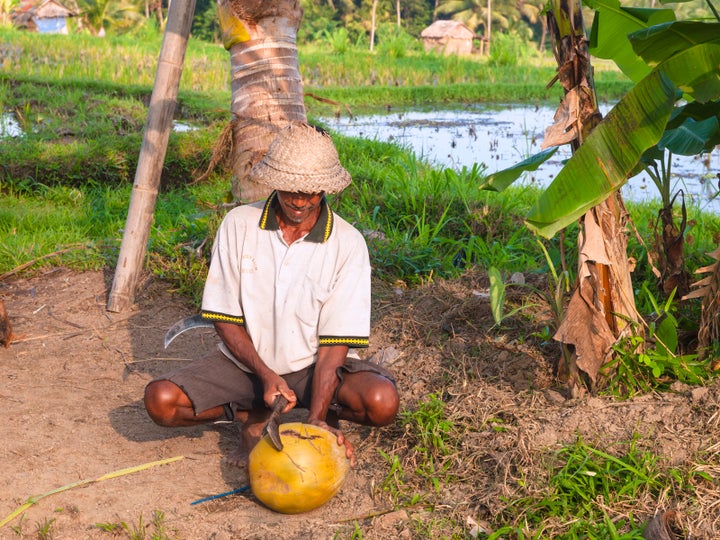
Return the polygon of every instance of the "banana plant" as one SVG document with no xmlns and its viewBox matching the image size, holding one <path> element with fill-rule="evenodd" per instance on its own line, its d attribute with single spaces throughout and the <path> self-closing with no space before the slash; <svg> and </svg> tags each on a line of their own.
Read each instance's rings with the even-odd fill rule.
<svg viewBox="0 0 720 540">
<path fill-rule="evenodd" d="M 527 226 L 549 239 L 566 226 L 574 222 L 588 210 L 615 192 L 630 178 L 644 170 L 643 157 L 648 158 L 657 145 L 678 152 L 674 144 L 689 133 L 696 146 L 679 153 L 686 155 L 693 150 L 706 151 L 717 143 L 720 132 L 716 123 L 720 118 L 718 101 L 720 97 L 720 22 L 677 21 L 671 9 L 629 8 L 621 7 L 618 0 L 586 0 L 586 4 L 596 11 L 590 38 L 590 53 L 599 57 L 612 59 L 636 84 L 612 109 L 573 155 L 527 215 Z M 532 156 L 526 160 L 533 168 L 518 166 L 492 174 L 481 188 L 499 190 L 497 186 L 506 187 L 524 171 L 535 169 L 551 156 L 546 152 Z M 679 105 L 681 98 L 688 102 L 683 108 Z M 681 131 L 677 131 L 679 119 L 683 122 Z M 720 21 L 716 9 L 711 10 Z"/>
<path fill-rule="evenodd" d="M 550 236 L 579 217 L 585 209 L 610 196 L 629 178 L 644 168 L 652 172 L 657 171 L 658 156 L 672 152 L 690 155 L 711 151 L 720 141 L 720 16 L 712 4 L 707 0 L 716 22 L 692 21 L 676 21 L 667 10 L 639 10 L 621 7 L 616 0 L 589 0 L 588 4 L 596 10 L 590 52 L 617 60 L 618 66 L 637 84 L 619 102 L 585 142 L 583 149 L 574 155 L 527 216 L 528 225 L 543 235 Z M 663 288 L 668 295 L 676 288 L 681 295 L 688 288 L 683 258 L 684 217 L 677 228 L 674 222 L 672 207 L 675 197 L 669 193 L 669 172 L 665 166 L 665 175 L 655 175 L 664 203 L 660 213 L 663 254 L 666 264 L 660 277 Z M 717 292 L 720 288 L 720 261 L 717 256 L 720 248 L 713 255 L 715 262 L 697 272 L 709 274 L 693 286 L 698 289 L 682 298 L 703 298 L 703 307 L 698 338 L 700 356 L 711 356 L 720 339 Z M 711 367 L 717 370 L 720 364 L 716 362 Z"/>
<path fill-rule="evenodd" d="M 681 107 L 676 107 L 659 142 L 644 153 L 640 162 L 658 190 L 662 202 L 654 232 L 654 241 L 660 275 L 660 286 L 667 298 L 672 294 L 683 297 L 689 293 L 690 276 L 685 266 L 684 252 L 687 217 L 684 191 L 681 189 L 672 194 L 672 155 L 692 156 L 711 151 L 720 143 L 720 124 L 717 115 L 720 110 L 720 102 L 701 104 L 697 102 L 692 102 Z M 680 222 L 676 223 L 674 207 L 676 199 L 680 202 Z"/>
<path fill-rule="evenodd" d="M 587 209 L 580 220 L 580 232 L 578 238 L 578 277 L 563 317 L 553 338 L 562 344 L 562 357 L 557 374 L 566 382 L 571 395 L 576 396 L 603 384 L 605 376 L 601 374 L 601 369 L 607 362 L 614 343 L 636 332 L 638 319 L 633 296 L 629 266 L 627 262 L 627 228 L 630 221 L 619 192 Z M 565 95 L 555 115 L 554 124 L 547 130 L 543 147 L 570 143 L 574 155 L 583 152 L 586 144 L 601 122 L 594 85 L 592 68 L 579 0 L 552 0 L 548 14 L 548 26 L 558 67 L 557 80 L 562 84 Z"/>
<path fill-rule="evenodd" d="M 580 139 L 575 125 L 579 100 L 566 89 L 566 98 L 556 114 L 556 125 L 547 130 L 545 145 L 572 143 L 574 153 L 552 183 L 542 194 L 526 218 L 527 225 L 539 234 L 548 238 L 580 219 L 586 234 L 597 228 L 586 216 L 592 211 L 601 230 L 596 232 L 607 253 L 617 256 L 618 261 L 627 256 L 619 245 L 608 250 L 607 238 L 614 234 L 603 223 L 617 222 L 624 210 L 619 202 L 619 189 L 628 179 L 646 168 L 651 169 L 659 152 L 703 152 L 717 144 L 717 100 L 720 95 L 720 24 L 694 21 L 676 21 L 672 9 L 623 8 L 617 0 L 585 0 L 596 12 L 590 39 L 590 52 L 600 57 L 611 58 L 636 83 L 600 123 L 585 124 L 586 131 Z M 602 338 L 584 346 L 578 355 L 591 365 L 576 365 L 591 378 L 596 374 L 613 339 L 620 339 L 622 330 L 609 315 L 604 322 L 594 312 L 610 311 L 619 312 L 607 299 L 597 303 L 598 291 L 603 291 L 616 300 L 632 296 L 632 287 L 627 279 L 602 283 L 593 275 L 596 287 L 589 287 L 583 292 L 581 283 L 567 310 L 566 328 L 561 327 L 555 337 L 565 344 L 569 338 L 576 349 L 582 347 L 566 334 L 567 327 L 593 327 Z M 527 159 L 525 163 L 491 175 L 482 189 L 500 190 L 510 184 L 529 165 L 535 168 L 550 155 L 546 151 Z M 558 0 L 549 3 L 549 14 L 571 12 L 573 2 Z M 592 267 L 611 269 L 610 278 L 620 265 L 610 261 L 607 265 L 597 258 Z M 559 61 L 558 78 L 568 77 Z M 627 308 L 632 312 L 635 302 L 628 302 Z M 666 189 L 666 202 L 672 200 Z M 681 98 L 688 104 L 679 107 Z"/>
<path fill-rule="evenodd" d="M 642 170 L 642 158 L 645 152 L 658 145 L 678 113 L 676 109 L 681 98 L 690 103 L 698 102 L 693 121 L 698 122 L 718 120 L 717 103 L 720 96 L 720 24 L 695 21 L 669 21 L 653 24 L 657 18 L 647 14 L 648 10 L 642 10 L 643 18 L 638 18 L 637 10 L 621 9 L 616 1 L 588 1 L 597 12 L 593 28 L 598 36 L 590 42 L 600 44 L 608 41 L 615 44 L 614 50 L 599 46 L 589 51 L 597 55 L 612 54 L 621 59 L 619 66 L 636 84 L 613 108 L 564 167 L 527 215 L 527 224 L 543 236 L 551 237 L 561 229 L 578 219 L 585 211 L 614 193 L 632 176 Z M 693 129 L 694 136 L 701 140 L 703 150 L 719 137 L 717 125 L 708 131 L 708 124 L 702 124 L 705 131 Z M 668 17 L 667 10 L 660 10 L 663 19 Z M 635 55 L 635 62 L 629 61 L 630 51 Z M 599 39 L 603 32 L 610 35 L 604 39 Z M 632 33 L 624 34 L 630 28 L 636 28 Z"/>
</svg>

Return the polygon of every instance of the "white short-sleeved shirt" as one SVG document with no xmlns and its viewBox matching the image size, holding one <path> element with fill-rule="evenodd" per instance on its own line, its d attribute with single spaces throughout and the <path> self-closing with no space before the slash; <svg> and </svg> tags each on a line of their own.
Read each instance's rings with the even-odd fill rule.
<svg viewBox="0 0 720 540">
<path fill-rule="evenodd" d="M 370 323 L 370 267 L 368 251 L 364 238 L 356 229 L 332 211 L 323 198 L 318 222 L 308 234 L 290 245 L 285 243 L 276 216 L 277 195 L 273 193 L 266 201 L 237 207 L 228 213 L 218 230 L 213 247 L 211 262 L 202 300 L 202 315 L 205 320 L 229 322 L 244 325 L 260 357 L 272 370 L 281 375 L 301 370 L 316 361 L 318 347 L 325 345 L 345 345 L 355 348 L 368 347 Z M 244 368 L 222 343 L 220 348 L 229 358 Z"/>
</svg>

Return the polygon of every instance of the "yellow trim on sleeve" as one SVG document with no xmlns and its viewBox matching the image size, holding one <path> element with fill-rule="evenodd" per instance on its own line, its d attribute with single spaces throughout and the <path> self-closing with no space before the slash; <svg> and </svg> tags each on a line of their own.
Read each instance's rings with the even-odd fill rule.
<svg viewBox="0 0 720 540">
<path fill-rule="evenodd" d="M 202 317 L 204 320 L 233 323 L 240 325 L 245 325 L 244 317 L 233 316 L 214 312 L 204 311 L 202 313 Z"/>
<path fill-rule="evenodd" d="M 349 337 L 327 336 L 320 336 L 318 342 L 319 346 L 344 345 L 362 348 L 369 347 L 369 338 L 363 337 Z"/>
</svg>

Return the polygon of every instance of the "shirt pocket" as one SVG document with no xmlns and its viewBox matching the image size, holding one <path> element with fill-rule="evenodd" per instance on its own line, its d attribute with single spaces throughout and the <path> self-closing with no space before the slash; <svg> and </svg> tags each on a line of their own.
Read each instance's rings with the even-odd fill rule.
<svg viewBox="0 0 720 540">
<path fill-rule="evenodd" d="M 301 323 L 308 326 L 317 327 L 322 307 L 330 296 L 330 291 L 310 278 L 306 276 L 300 286 L 301 288 L 297 297 L 297 302 L 295 311 L 295 315 Z"/>
</svg>

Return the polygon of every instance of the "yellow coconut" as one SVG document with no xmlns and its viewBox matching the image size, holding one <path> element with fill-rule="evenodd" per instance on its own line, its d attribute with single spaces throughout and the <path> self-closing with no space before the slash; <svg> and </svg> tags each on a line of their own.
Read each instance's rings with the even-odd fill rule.
<svg viewBox="0 0 720 540">
<path fill-rule="evenodd" d="M 261 439 L 249 455 L 249 477 L 251 489 L 256 498 L 269 508 L 281 513 L 292 514 L 310 511 L 324 504 L 336 494 L 345 480 L 350 464 L 345 455 L 345 447 L 337 444 L 337 438 L 333 433 L 313 425 L 296 422 L 283 424 L 278 426 L 284 449 L 280 451 L 275 449 L 267 436 Z"/>
</svg>

